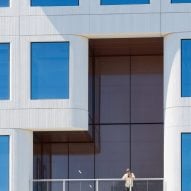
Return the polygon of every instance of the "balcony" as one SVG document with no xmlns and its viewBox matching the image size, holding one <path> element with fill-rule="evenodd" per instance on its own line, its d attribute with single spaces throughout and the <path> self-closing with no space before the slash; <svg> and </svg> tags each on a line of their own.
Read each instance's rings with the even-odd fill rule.
<svg viewBox="0 0 191 191">
<path fill-rule="evenodd" d="M 124 185 L 124 181 L 120 179 L 35 179 L 37 180 L 33 180 L 33 189 L 30 190 L 37 191 L 126 191 L 126 189 Z M 136 178 L 134 182 L 133 191 L 163 191 L 164 189 L 164 182 L 163 178 Z"/>
</svg>

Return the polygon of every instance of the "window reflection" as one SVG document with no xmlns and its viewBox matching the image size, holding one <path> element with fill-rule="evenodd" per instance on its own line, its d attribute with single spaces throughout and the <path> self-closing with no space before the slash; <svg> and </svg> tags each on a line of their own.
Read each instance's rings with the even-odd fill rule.
<svg viewBox="0 0 191 191">
<path fill-rule="evenodd" d="M 156 123 L 163 122 L 163 73 L 162 56 L 133 56 L 131 59 L 131 122 L 134 123 Z"/>
<path fill-rule="evenodd" d="M 96 86 L 100 86 L 95 88 L 95 92 L 96 96 L 99 95 L 99 104 L 97 101 L 95 107 L 98 107 L 97 112 L 100 112 L 100 123 L 130 123 L 129 115 L 130 117 L 130 100 L 129 102 L 130 96 L 130 57 L 100 57 L 95 60 L 96 80 Z"/>
<path fill-rule="evenodd" d="M 126 166 L 130 166 L 130 130 L 128 125 L 101 125 L 100 128 L 101 139 L 100 142 L 100 152 L 97 152 L 95 156 L 95 177 L 98 178 L 111 178 L 120 177 L 122 172 L 128 167 Z"/>
</svg>

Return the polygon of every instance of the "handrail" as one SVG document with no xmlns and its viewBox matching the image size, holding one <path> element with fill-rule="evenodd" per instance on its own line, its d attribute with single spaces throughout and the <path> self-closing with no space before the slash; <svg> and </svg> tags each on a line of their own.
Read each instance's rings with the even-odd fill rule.
<svg viewBox="0 0 191 191">
<path fill-rule="evenodd" d="M 72 185 L 74 182 L 75 184 L 74 185 L 76 186 L 76 183 L 79 184 L 79 191 L 83 191 L 83 186 L 87 184 L 92 188 L 96 191 L 103 191 L 103 187 L 104 183 L 106 183 L 108 187 L 108 182 L 110 186 L 120 186 L 122 185 L 118 185 L 118 182 L 123 182 L 125 181 L 121 178 L 102 178 L 100 179 L 33 179 L 32 181 L 32 185 L 37 187 L 31 188 L 31 191 L 56 191 L 54 190 L 58 191 L 57 189 L 52 187 L 55 184 L 61 183 L 60 191 L 64 191 L 68 190 L 67 185 L 68 187 L 70 183 Z M 164 191 L 165 187 L 164 186 L 164 178 L 135 178 L 134 183 L 135 181 L 135 186 L 142 186 L 143 189 L 144 187 L 146 191 L 153 191 L 153 188 L 149 188 L 149 184 L 153 182 L 151 181 L 157 181 L 161 188 L 161 191 Z M 95 186 L 92 187 L 92 183 L 89 182 L 93 182 L 93 185 Z M 119 187 L 119 190 L 121 190 L 121 187 Z M 107 191 L 105 188 L 104 189 L 104 191 Z M 111 190 L 111 187 L 110 189 L 107 190 Z M 140 190 L 140 189 L 141 188 L 137 189 Z M 70 190 L 73 191 L 73 189 Z M 39 187 L 40 189 L 37 188 Z M 76 191 L 76 188 L 75 189 L 75 191 Z"/>
<path fill-rule="evenodd" d="M 34 179 L 31 181 L 36 182 L 51 182 L 49 181 L 54 182 L 55 182 L 59 181 L 57 182 L 66 181 L 97 181 L 95 180 L 102 181 L 124 181 L 120 178 L 104 178 L 100 179 Z M 143 181 L 156 180 L 156 181 L 160 180 L 164 180 L 164 178 L 135 178 L 135 181 Z"/>
</svg>

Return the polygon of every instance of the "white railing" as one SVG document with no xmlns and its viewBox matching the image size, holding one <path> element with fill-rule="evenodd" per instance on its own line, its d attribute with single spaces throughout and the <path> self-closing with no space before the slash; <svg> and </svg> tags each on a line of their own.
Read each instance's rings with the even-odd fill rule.
<svg viewBox="0 0 191 191">
<path fill-rule="evenodd" d="M 32 181 L 31 191 L 126 191 L 126 189 L 124 185 L 124 181 L 121 179 L 36 179 Z M 136 178 L 134 181 L 133 191 L 164 191 L 164 182 L 163 178 Z"/>
</svg>

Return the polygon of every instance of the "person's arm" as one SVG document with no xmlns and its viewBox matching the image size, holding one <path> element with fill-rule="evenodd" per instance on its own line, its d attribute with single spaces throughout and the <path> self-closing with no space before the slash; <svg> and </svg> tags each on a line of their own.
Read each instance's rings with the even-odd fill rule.
<svg viewBox="0 0 191 191">
<path fill-rule="evenodd" d="M 132 174 L 132 178 L 135 179 L 135 176 L 133 172 Z"/>
<path fill-rule="evenodd" d="M 126 180 L 126 174 L 124 174 L 122 178 L 122 180 Z"/>
</svg>

